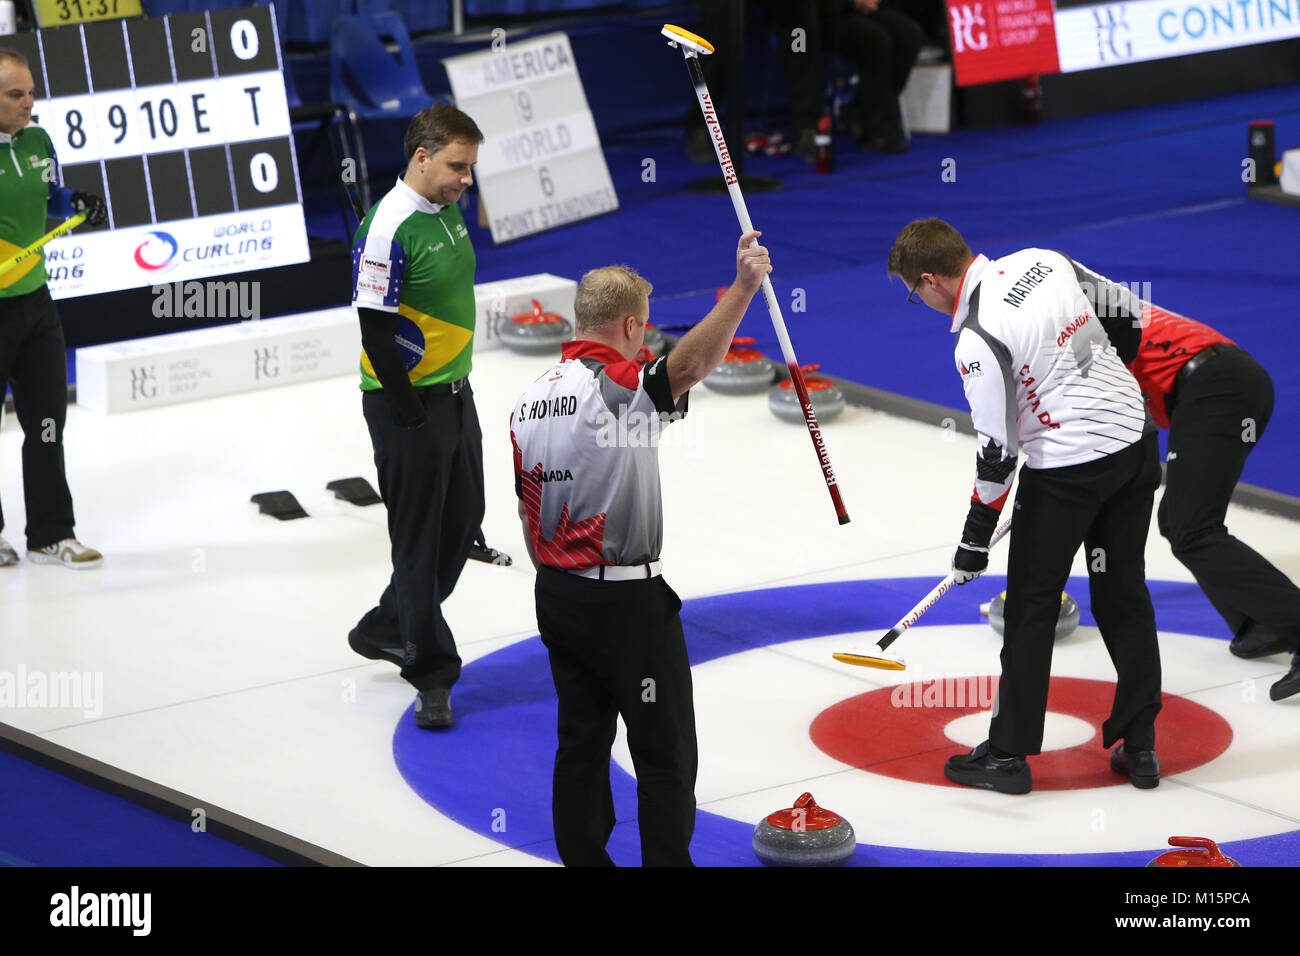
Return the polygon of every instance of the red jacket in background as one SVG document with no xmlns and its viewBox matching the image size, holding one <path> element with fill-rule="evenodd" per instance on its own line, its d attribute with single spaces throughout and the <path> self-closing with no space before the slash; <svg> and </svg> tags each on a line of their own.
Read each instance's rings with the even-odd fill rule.
<svg viewBox="0 0 1300 956">
<path fill-rule="evenodd" d="M 1140 346 L 1136 358 L 1127 365 L 1138 382 L 1154 422 L 1161 428 L 1168 429 L 1170 425 L 1164 399 L 1172 389 L 1176 375 L 1189 358 L 1212 345 L 1221 343 L 1236 344 L 1209 326 L 1143 302 L 1142 311 L 1143 326 Z"/>
</svg>

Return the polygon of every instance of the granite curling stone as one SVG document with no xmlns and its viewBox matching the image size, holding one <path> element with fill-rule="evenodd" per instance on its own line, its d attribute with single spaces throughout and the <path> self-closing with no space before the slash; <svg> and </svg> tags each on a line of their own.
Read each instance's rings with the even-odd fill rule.
<svg viewBox="0 0 1300 956">
<path fill-rule="evenodd" d="M 571 323 L 558 314 L 545 311 L 538 300 L 533 299 L 531 311 L 497 319 L 496 333 L 503 345 L 515 352 L 526 354 L 559 354 L 562 343 L 571 339 L 573 327 Z"/>
<path fill-rule="evenodd" d="M 793 807 L 776 811 L 759 822 L 755 829 L 752 842 L 755 854 L 762 863 L 769 866 L 828 866 L 841 865 L 851 857 L 856 846 L 855 834 L 850 823 L 839 815 L 817 805 L 811 793 L 804 793 L 795 802 Z"/>
<path fill-rule="evenodd" d="M 847 402 L 843 392 L 831 379 L 820 375 L 806 374 L 818 370 L 820 366 L 816 363 L 800 367 L 818 422 L 825 423 L 837 417 L 846 407 Z M 769 407 L 773 414 L 786 421 L 801 424 L 805 422 L 803 409 L 791 378 L 774 385 L 769 392 Z"/>
<path fill-rule="evenodd" d="M 1076 601 L 1066 593 L 1062 591 L 1061 606 L 1054 639 L 1059 640 L 1067 637 L 1078 628 L 1080 617 L 1080 612 Z M 998 634 L 1003 634 L 1005 625 L 1004 612 L 1006 593 L 1005 590 L 989 603 L 987 612 L 990 624 Z"/>
<path fill-rule="evenodd" d="M 703 384 L 712 390 L 727 394 L 753 394 L 762 392 L 771 386 L 776 374 L 775 364 L 759 351 L 746 347 L 754 344 L 754 338 L 739 337 L 733 339 L 722 363 L 703 380 Z"/>
<path fill-rule="evenodd" d="M 647 322 L 643 339 L 643 347 L 647 348 L 656 356 L 662 355 L 666 347 L 666 339 L 663 332 L 651 323 Z"/>
<path fill-rule="evenodd" d="M 1168 841 L 1171 846 L 1187 848 L 1165 852 L 1148 863 L 1146 867 L 1241 867 L 1240 863 L 1222 853 L 1214 840 L 1202 837 L 1172 836 Z"/>
</svg>

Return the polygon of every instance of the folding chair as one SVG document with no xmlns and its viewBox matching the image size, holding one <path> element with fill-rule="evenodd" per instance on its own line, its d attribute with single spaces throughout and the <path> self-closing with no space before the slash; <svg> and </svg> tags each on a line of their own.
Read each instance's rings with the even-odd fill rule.
<svg viewBox="0 0 1300 956">
<path fill-rule="evenodd" d="M 304 157 L 313 154 L 323 138 L 328 147 L 332 161 L 331 172 L 328 177 L 338 190 L 345 240 L 350 239 L 371 202 L 367 163 L 356 114 L 349 106 L 336 102 L 303 103 L 291 70 L 287 69 L 283 73 L 291 122 L 295 128 L 314 125 L 315 129 L 308 144 L 300 151 Z M 355 165 L 360 199 L 353 195 L 342 178 L 342 159 L 351 160 Z M 337 121 L 338 128 L 338 145 L 331 134 Z M 349 210 L 355 214 L 355 225 L 348 217 Z M 348 135 L 355 145 L 355 157 Z"/>
</svg>

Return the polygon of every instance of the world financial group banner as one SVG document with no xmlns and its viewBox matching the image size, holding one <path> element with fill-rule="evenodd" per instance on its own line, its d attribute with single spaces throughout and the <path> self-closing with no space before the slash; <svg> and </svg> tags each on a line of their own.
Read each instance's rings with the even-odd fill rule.
<svg viewBox="0 0 1300 956">
<path fill-rule="evenodd" d="M 1283 40 L 1300 37 L 1300 0 L 1142 0 L 1071 7 L 1058 10 L 1050 0 L 946 0 L 957 86 L 963 86 L 1046 73 L 1066 73 Z"/>
</svg>

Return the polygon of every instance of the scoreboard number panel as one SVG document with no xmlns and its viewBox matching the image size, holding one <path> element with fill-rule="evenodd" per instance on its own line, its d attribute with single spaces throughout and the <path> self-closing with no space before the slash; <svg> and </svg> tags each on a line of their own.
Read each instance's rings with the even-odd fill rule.
<svg viewBox="0 0 1300 956">
<path fill-rule="evenodd" d="M 299 178 L 272 7 L 261 6 L 164 17 L 97 22 L 6 37 L 28 57 L 37 89 L 33 120 L 51 135 L 66 187 L 102 195 L 109 210 L 108 225 L 94 229 L 84 225 L 46 247 L 51 295 L 61 298 L 303 262 L 309 259 Z M 256 243 L 225 240 L 232 236 L 256 236 Z M 56 263 L 76 260 L 81 269 L 58 268 Z M 160 262 L 159 249 L 171 252 Z"/>
<path fill-rule="evenodd" d="M 150 154 L 147 158 L 147 167 L 150 179 L 165 182 L 187 182 L 190 174 L 185 152 L 175 152 Z M 165 222 L 197 217 L 199 213 L 192 194 L 178 190 L 169 190 L 155 197 L 155 213 L 159 221 Z"/>
<path fill-rule="evenodd" d="M 281 137 L 262 140 L 231 144 L 230 151 L 236 200 L 241 209 L 257 209 L 279 206 L 296 201 L 297 190 L 294 181 L 287 173 L 292 167 L 292 146 Z"/>
</svg>

